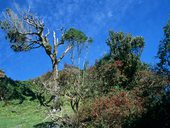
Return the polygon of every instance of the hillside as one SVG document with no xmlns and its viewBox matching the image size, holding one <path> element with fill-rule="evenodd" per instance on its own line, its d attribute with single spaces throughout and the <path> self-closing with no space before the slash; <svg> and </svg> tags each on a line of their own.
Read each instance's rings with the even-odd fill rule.
<svg viewBox="0 0 170 128">
<path fill-rule="evenodd" d="M 23 0 L 4 0 L 0 6 L 0 66 L 3 70 L 0 69 L 0 128 L 170 128 L 170 18 L 168 21 L 168 17 L 170 10 L 168 0 L 161 1 L 147 0 L 108 0 L 104 1 L 86 0 L 64 0 L 60 1 L 54 0 L 49 1 L 31 0 L 21 1 Z M 36 74 L 44 74 L 39 76 Z"/>
</svg>

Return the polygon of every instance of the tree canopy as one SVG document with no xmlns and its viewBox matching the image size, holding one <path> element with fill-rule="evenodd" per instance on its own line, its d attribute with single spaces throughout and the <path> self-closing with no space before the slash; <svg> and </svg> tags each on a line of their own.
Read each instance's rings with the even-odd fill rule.
<svg viewBox="0 0 170 128">
<path fill-rule="evenodd" d="M 109 57 L 111 62 L 112 61 L 120 64 L 117 64 L 121 66 L 121 72 L 125 74 L 128 78 L 132 78 L 138 70 L 140 67 L 141 62 L 140 61 L 140 57 L 142 53 L 144 46 L 144 40 L 142 37 L 138 36 L 139 37 L 134 37 L 130 34 L 125 34 L 122 32 L 116 32 L 110 31 L 109 34 L 109 38 L 108 36 L 107 42 L 106 42 L 110 49 Z"/>
<path fill-rule="evenodd" d="M 122 32 L 116 32 L 110 31 L 109 34 L 109 38 L 108 36 L 107 42 L 106 42 L 110 49 L 110 55 L 113 61 L 114 60 L 120 60 L 124 61 L 122 60 L 128 61 L 130 58 L 135 57 L 139 58 L 143 50 L 144 46 L 144 39 L 141 37 L 134 37 L 130 34 L 125 34 Z"/>
<path fill-rule="evenodd" d="M 157 63 L 159 73 L 164 74 L 170 75 L 170 19 L 164 28 L 163 27 L 164 33 L 164 39 L 160 41 L 159 47 L 157 55 L 159 59 L 158 65 Z"/>
</svg>

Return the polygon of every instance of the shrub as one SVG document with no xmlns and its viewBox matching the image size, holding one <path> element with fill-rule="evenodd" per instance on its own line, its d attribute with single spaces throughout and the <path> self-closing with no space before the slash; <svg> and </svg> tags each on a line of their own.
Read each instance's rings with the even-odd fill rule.
<svg viewBox="0 0 170 128">
<path fill-rule="evenodd" d="M 82 115 L 81 118 L 87 118 L 93 120 L 93 123 L 94 127 L 102 127 L 100 126 L 107 127 L 111 127 L 109 128 L 117 127 L 121 127 L 125 118 L 132 114 L 138 114 L 144 111 L 143 105 L 143 101 L 140 97 L 136 97 L 132 94 L 129 92 L 116 89 L 112 89 L 112 91 L 109 95 L 94 99 L 92 102 L 92 105 L 91 103 L 90 108 L 86 106 L 84 109 L 80 109 L 82 110 L 80 115 Z"/>
</svg>

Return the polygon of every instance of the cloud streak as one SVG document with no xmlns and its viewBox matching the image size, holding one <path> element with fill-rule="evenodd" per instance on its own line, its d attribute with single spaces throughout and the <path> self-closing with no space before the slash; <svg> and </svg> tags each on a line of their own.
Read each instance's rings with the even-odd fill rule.
<svg viewBox="0 0 170 128">
<path fill-rule="evenodd" d="M 44 19 L 51 28 L 54 28 L 58 26 L 68 26 L 66 27 L 74 26 L 83 29 L 85 28 L 93 30 L 91 33 L 95 33 L 93 31 L 99 32 L 103 27 L 106 27 L 109 23 L 110 22 L 115 22 L 115 25 L 123 18 L 131 7 L 133 7 L 133 4 L 137 2 L 137 0 L 102 0 L 98 1 L 86 0 L 69 0 L 71 1 L 65 0 L 60 0 L 62 1 L 54 0 L 43 1 L 41 0 L 27 0 L 32 10 L 38 13 L 40 16 L 45 17 Z"/>
<path fill-rule="evenodd" d="M 104 35 L 104 39 L 100 39 L 102 38 L 101 34 L 106 33 L 110 28 L 115 29 L 124 18 L 135 4 L 140 3 L 142 2 L 138 0 L 100 0 L 96 1 L 92 0 L 52 0 L 45 1 L 39 0 L 27 0 L 29 5 L 30 5 L 32 11 L 36 12 L 42 17 L 44 17 L 44 21 L 45 21 L 47 26 L 52 30 L 53 30 L 62 26 L 67 27 L 65 28 L 71 27 L 75 27 L 83 31 L 87 34 L 92 37 L 94 37 L 94 41 L 92 48 L 96 47 L 92 51 L 94 52 L 89 54 L 91 55 L 97 54 L 99 58 L 100 57 L 102 56 L 104 51 L 102 52 L 104 46 L 106 49 L 107 47 L 105 43 L 104 45 L 105 39 Z M 103 47 L 100 46 L 103 45 Z"/>
</svg>

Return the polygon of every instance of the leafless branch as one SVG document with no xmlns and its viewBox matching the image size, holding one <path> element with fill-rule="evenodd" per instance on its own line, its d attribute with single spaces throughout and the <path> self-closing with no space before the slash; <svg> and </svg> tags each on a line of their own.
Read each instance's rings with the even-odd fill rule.
<svg viewBox="0 0 170 128">
<path fill-rule="evenodd" d="M 73 47 L 72 45 L 70 46 L 67 47 L 67 48 L 60 57 L 57 61 L 59 63 L 63 58 Z"/>
<path fill-rule="evenodd" d="M 50 32 L 48 28 L 47 31 L 47 32 L 45 36 L 45 37 L 49 36 Z"/>
<path fill-rule="evenodd" d="M 43 34 L 42 33 L 44 29 L 44 24 L 41 20 L 30 14 L 25 13 L 24 17 L 23 18 L 23 19 L 27 24 L 32 26 L 37 30 L 39 34 Z"/>
<path fill-rule="evenodd" d="M 57 44 L 57 47 L 63 44 L 64 44 L 64 32 L 61 37 L 61 39 L 60 43 Z"/>
<path fill-rule="evenodd" d="M 53 54 L 55 54 L 56 57 L 57 51 L 57 46 L 58 40 L 56 38 L 56 34 L 54 30 L 53 33 L 53 43 L 54 47 Z"/>
</svg>

